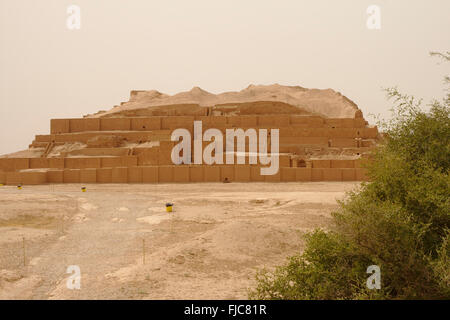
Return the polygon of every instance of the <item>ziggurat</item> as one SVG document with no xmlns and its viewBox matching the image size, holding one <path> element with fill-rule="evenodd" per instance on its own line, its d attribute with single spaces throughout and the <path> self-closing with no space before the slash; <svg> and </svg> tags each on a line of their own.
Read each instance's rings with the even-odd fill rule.
<svg viewBox="0 0 450 320">
<path fill-rule="evenodd" d="M 0 157 L 0 183 L 9 185 L 59 183 L 164 183 L 219 182 L 226 180 L 233 182 L 359 181 L 367 179 L 362 163 L 368 159 L 371 148 L 378 142 L 379 134 L 376 126 L 369 126 L 362 113 L 351 101 L 334 91 L 324 90 L 317 93 L 300 87 L 252 86 L 236 94 L 241 94 L 239 102 L 226 102 L 237 98 L 230 97 L 208 105 L 208 99 L 219 97 L 196 88 L 187 93 L 169 96 L 152 91 L 132 91 L 130 101 L 107 112 L 103 111 L 77 119 L 51 119 L 49 134 L 37 135 L 27 151 Z M 171 160 L 171 151 L 176 142 L 170 140 L 172 131 L 179 128 L 188 129 L 192 134 L 194 121 L 202 120 L 203 129 L 218 128 L 224 133 L 227 128 L 279 129 L 279 153 L 280 168 L 277 174 L 269 176 L 260 175 L 260 164 L 228 165 L 174 165 Z M 326 95 L 326 100 L 335 99 L 341 104 L 336 112 L 328 102 L 325 107 L 300 107 L 284 96 L 273 95 L 274 89 L 277 93 L 302 95 L 303 103 L 315 103 L 317 97 L 311 98 L 312 94 Z M 255 101 L 241 97 L 253 89 L 251 96 Z M 261 97 L 261 92 L 270 92 L 269 100 L 267 95 Z"/>
</svg>

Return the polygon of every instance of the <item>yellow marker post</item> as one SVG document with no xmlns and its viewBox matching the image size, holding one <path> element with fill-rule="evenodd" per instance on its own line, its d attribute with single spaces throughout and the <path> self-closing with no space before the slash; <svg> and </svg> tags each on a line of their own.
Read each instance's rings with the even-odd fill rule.
<svg viewBox="0 0 450 320">
<path fill-rule="evenodd" d="M 86 192 L 86 187 L 82 187 L 81 190 L 82 192 Z"/>
<path fill-rule="evenodd" d="M 166 212 L 172 212 L 173 206 L 173 204 L 171 203 L 166 203 Z"/>
<path fill-rule="evenodd" d="M 18 185 L 17 188 L 19 190 L 23 189 L 22 188 L 22 185 Z"/>
</svg>

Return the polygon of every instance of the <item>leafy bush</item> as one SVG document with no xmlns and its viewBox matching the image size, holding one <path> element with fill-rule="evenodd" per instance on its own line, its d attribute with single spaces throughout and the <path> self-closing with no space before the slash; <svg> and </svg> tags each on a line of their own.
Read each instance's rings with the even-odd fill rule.
<svg viewBox="0 0 450 320">
<path fill-rule="evenodd" d="M 433 102 L 428 111 L 424 111 L 420 103 L 412 97 L 400 94 L 395 88 L 387 90 L 388 97 L 394 100 L 392 120 L 380 123 L 386 137 L 373 153 L 373 159 L 367 165 L 370 181 L 348 195 L 340 204 L 339 209 L 333 213 L 334 224 L 329 231 L 317 230 L 306 235 L 306 248 L 303 253 L 290 258 L 286 264 L 271 272 L 263 270 L 258 273 L 256 286 L 249 294 L 250 298 L 265 299 L 450 299 L 450 216 L 449 189 L 450 145 L 449 96 L 441 102 Z M 369 265 L 378 265 L 381 270 L 381 290 L 369 290 L 365 283 L 369 276 L 366 271 Z M 443 56 L 448 62 L 449 53 Z"/>
</svg>

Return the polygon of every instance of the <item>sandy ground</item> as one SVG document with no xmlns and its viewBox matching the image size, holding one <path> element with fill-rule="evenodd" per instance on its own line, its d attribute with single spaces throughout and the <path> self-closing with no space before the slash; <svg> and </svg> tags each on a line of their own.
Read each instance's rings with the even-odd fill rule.
<svg viewBox="0 0 450 320">
<path fill-rule="evenodd" d="M 248 288 L 253 287 L 255 272 L 264 267 L 271 268 L 284 262 L 287 256 L 300 252 L 304 245 L 301 234 L 316 227 L 326 227 L 330 222 L 330 212 L 337 206 L 336 199 L 342 198 L 346 191 L 356 187 L 358 183 L 288 183 L 266 184 L 262 183 L 125 185 L 87 185 L 87 192 L 81 193 L 81 185 L 70 184 L 60 185 L 26 186 L 22 190 L 9 186 L 0 187 L 0 299 L 247 299 Z M 81 289 L 67 289 L 67 280 L 71 275 L 66 272 L 69 265 L 79 265 L 81 273 Z M 165 202 L 174 202 L 174 213 L 165 213 Z"/>
</svg>

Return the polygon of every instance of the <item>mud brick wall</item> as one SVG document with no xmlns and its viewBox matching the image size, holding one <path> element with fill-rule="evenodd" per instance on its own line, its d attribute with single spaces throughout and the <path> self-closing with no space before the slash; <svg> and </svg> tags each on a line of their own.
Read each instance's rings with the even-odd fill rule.
<svg viewBox="0 0 450 320">
<path fill-rule="evenodd" d="M 104 147 L 88 148 L 63 154 L 57 158 L 0 158 L 0 183 L 8 184 L 79 183 L 159 183 L 220 182 L 226 179 L 235 182 L 297 182 L 320 181 L 359 181 L 368 179 L 364 164 L 365 160 L 309 160 L 306 167 L 299 167 L 298 159 L 290 154 L 300 154 L 305 147 L 338 148 L 349 150 L 372 146 L 378 135 L 377 127 L 369 127 L 367 122 L 363 118 L 331 119 L 318 116 L 310 116 L 278 114 L 271 115 L 214 116 L 196 115 L 187 116 L 183 115 L 123 118 L 101 118 L 51 119 L 50 135 L 36 135 L 32 146 L 46 147 L 50 143 L 60 144 L 77 142 L 86 143 L 91 139 L 104 135 L 114 135 L 122 138 L 129 142 L 159 141 L 159 146 L 148 148 L 118 148 Z M 235 154 L 235 165 L 188 165 L 174 166 L 171 160 L 171 151 L 176 142 L 170 141 L 171 131 L 178 128 L 188 129 L 192 133 L 195 120 L 202 120 L 203 130 L 216 127 L 225 134 L 226 129 L 237 128 L 247 129 L 276 128 L 280 130 L 280 170 L 274 176 L 261 176 L 259 164 L 248 164 L 248 154 L 243 165 L 237 163 Z M 245 152 L 250 151 L 247 142 Z M 211 143 L 204 141 L 203 147 Z"/>
<path fill-rule="evenodd" d="M 366 169 L 362 168 L 304 168 L 284 167 L 279 170 L 277 174 L 263 177 L 260 173 L 260 166 L 240 165 L 231 165 L 209 166 L 169 165 L 171 166 L 154 166 L 102 168 L 76 169 L 50 170 L 46 172 L 27 171 L 17 172 L 0 172 L 0 182 L 9 185 L 33 185 L 49 183 L 161 183 L 223 182 L 226 178 L 231 182 L 298 182 L 331 181 L 364 181 L 368 179 Z"/>
</svg>

